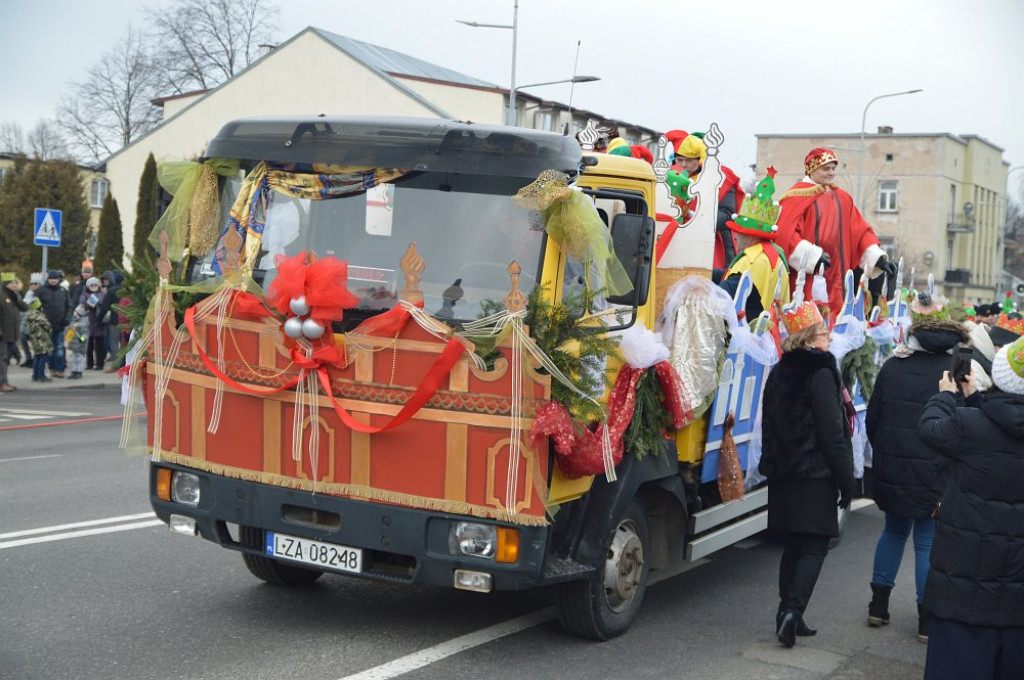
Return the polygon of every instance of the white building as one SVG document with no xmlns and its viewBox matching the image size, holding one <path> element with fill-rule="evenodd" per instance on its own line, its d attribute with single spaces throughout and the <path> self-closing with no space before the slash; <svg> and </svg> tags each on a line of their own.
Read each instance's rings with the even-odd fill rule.
<svg viewBox="0 0 1024 680">
<path fill-rule="evenodd" d="M 105 160 L 105 175 L 120 210 L 126 250 L 131 249 L 139 181 L 146 159 L 151 152 L 158 159 L 190 160 L 202 156 L 208 142 L 227 121 L 243 117 L 323 114 L 330 115 L 402 115 L 447 118 L 493 124 L 503 123 L 509 95 L 508 89 L 387 49 L 310 27 L 288 40 L 221 85 L 211 90 L 155 101 L 165 109 L 162 125 Z M 574 110 L 517 90 L 516 95 L 517 123 L 523 126 L 559 131 L 571 119 L 574 132 L 583 128 L 589 120 L 597 120 L 601 125 L 617 127 L 620 135 L 631 143 L 652 145 L 659 134 L 651 129 L 607 119 L 588 111 Z"/>
</svg>

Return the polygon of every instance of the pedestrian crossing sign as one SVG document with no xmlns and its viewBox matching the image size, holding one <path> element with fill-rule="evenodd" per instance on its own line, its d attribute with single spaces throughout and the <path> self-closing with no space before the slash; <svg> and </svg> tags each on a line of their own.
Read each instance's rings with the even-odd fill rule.
<svg viewBox="0 0 1024 680">
<path fill-rule="evenodd" d="M 61 243 L 62 219 L 62 211 L 45 208 L 35 208 L 34 237 L 34 245 L 43 246 L 59 247 Z"/>
</svg>

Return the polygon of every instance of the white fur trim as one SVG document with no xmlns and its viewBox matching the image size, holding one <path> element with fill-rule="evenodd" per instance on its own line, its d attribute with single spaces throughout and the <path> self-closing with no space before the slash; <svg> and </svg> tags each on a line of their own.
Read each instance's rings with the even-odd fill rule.
<svg viewBox="0 0 1024 680">
<path fill-rule="evenodd" d="M 863 255 L 859 264 L 862 271 L 869 272 L 869 278 L 874 279 L 882 274 L 882 270 L 876 267 L 879 259 L 886 256 L 885 252 L 879 245 L 872 244 L 865 250 Z"/>
<path fill-rule="evenodd" d="M 992 368 L 992 379 L 996 386 L 1002 391 L 1018 395 L 1024 395 L 1024 377 L 1021 376 L 1014 372 L 1007 359 L 1007 352 L 1015 343 L 1001 347 L 999 351 L 996 353 Z"/>
<path fill-rule="evenodd" d="M 790 266 L 796 270 L 799 270 L 804 253 L 807 253 L 807 272 L 812 272 L 814 267 L 822 256 L 823 250 L 820 246 L 815 245 L 810 242 L 802 239 L 794 248 L 790 254 L 788 260 Z"/>
</svg>

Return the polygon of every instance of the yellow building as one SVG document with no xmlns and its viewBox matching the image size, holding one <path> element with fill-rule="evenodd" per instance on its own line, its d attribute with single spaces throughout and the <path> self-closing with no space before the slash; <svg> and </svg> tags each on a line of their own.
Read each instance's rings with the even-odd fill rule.
<svg viewBox="0 0 1024 680">
<path fill-rule="evenodd" d="M 83 186 L 83 192 L 90 208 L 90 236 L 87 240 L 87 254 L 91 259 L 96 243 L 96 236 L 99 224 L 100 214 L 109 189 L 109 185 L 103 173 L 90 166 L 78 165 L 79 176 Z M 6 153 L 0 153 L 0 183 L 1 185 L 7 173 L 11 172 L 15 164 L 15 155 Z"/>
<path fill-rule="evenodd" d="M 946 133 L 896 134 L 889 128 L 879 128 L 879 132 L 866 135 L 861 147 L 861 134 L 803 135 L 757 134 L 757 172 L 773 164 L 778 171 L 775 183 L 782 189 L 803 178 L 803 159 L 810 149 L 821 146 L 833 148 L 841 159 L 835 181 L 854 196 L 865 218 L 870 222 L 893 261 L 904 258 L 907 273 L 913 266 L 918 288 L 933 273 L 938 291 L 952 300 L 969 302 L 1001 300 L 1002 242 L 1008 162 L 1002 158 L 1003 149 L 978 136 Z"/>
</svg>

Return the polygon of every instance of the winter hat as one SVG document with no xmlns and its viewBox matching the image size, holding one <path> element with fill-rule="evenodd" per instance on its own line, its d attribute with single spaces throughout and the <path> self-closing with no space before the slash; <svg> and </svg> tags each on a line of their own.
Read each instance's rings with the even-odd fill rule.
<svg viewBox="0 0 1024 680">
<path fill-rule="evenodd" d="M 809 175 L 816 170 L 829 163 L 835 162 L 838 163 L 838 157 L 834 150 L 824 147 L 816 147 L 809 152 L 805 158 L 804 164 L 805 174 Z"/>
<path fill-rule="evenodd" d="M 652 165 L 654 160 L 652 152 L 646 147 L 642 145 L 633 145 L 629 147 L 633 158 L 637 158 L 645 161 Z"/>
<path fill-rule="evenodd" d="M 949 314 L 945 307 L 945 299 L 927 290 L 920 290 L 909 299 L 912 322 L 916 322 L 929 317 L 936 318 L 949 319 Z M 930 282 L 929 288 L 933 288 Z"/>
<path fill-rule="evenodd" d="M 676 157 L 680 156 L 686 158 L 699 158 L 702 166 L 707 159 L 707 148 L 705 143 L 698 137 L 694 135 L 689 135 L 681 141 L 676 151 Z"/>
<path fill-rule="evenodd" d="M 622 155 L 629 156 L 629 145 L 626 140 L 620 137 L 616 137 L 608 143 L 606 151 L 609 153 L 614 153 L 617 155 Z M 619 149 L 624 149 L 624 151 L 616 151 Z"/>
<path fill-rule="evenodd" d="M 91 277 L 87 279 L 86 284 L 87 287 L 96 286 L 100 286 L 101 282 L 99 278 Z"/>
<path fill-rule="evenodd" d="M 770 240 L 774 240 L 778 228 L 776 224 L 780 213 L 779 203 L 772 198 L 775 191 L 774 178 L 777 172 L 774 167 L 768 167 L 764 178 L 758 184 L 754 193 L 745 197 L 738 214 L 733 214 L 732 219 L 726 222 L 726 226 L 735 232 Z"/>
<path fill-rule="evenodd" d="M 1018 395 L 1024 395 L 1024 338 L 1020 338 L 1011 344 L 1003 347 L 998 351 L 993 362 L 992 377 L 995 384 L 1002 391 Z"/>
<path fill-rule="evenodd" d="M 665 133 L 666 139 L 671 143 L 672 147 L 673 153 L 678 153 L 678 149 L 680 144 L 688 135 L 687 131 L 675 129 L 677 130 L 671 130 Z"/>
<path fill-rule="evenodd" d="M 0 272 L 0 282 L 6 283 L 14 281 L 16 278 L 16 274 L 13 272 Z"/>
<path fill-rule="evenodd" d="M 41 285 L 45 282 L 42 272 L 35 272 L 30 274 L 30 284 L 36 284 Z"/>
<path fill-rule="evenodd" d="M 47 279 L 58 279 L 62 278 L 62 273 L 58 270 L 52 269 L 48 271 Z"/>
</svg>

